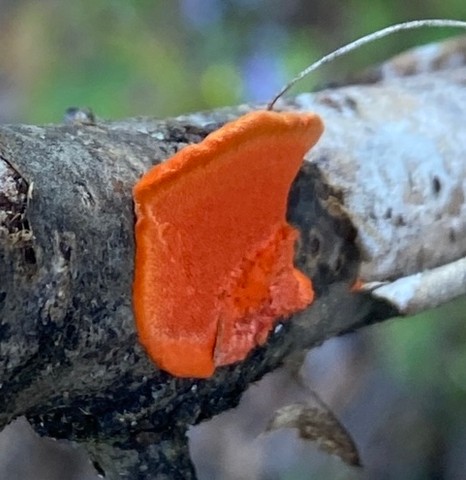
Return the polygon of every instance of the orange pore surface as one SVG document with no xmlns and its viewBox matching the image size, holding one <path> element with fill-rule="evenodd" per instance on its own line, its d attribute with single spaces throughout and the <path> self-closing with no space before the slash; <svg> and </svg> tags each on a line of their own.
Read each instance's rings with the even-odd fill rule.
<svg viewBox="0 0 466 480">
<path fill-rule="evenodd" d="M 293 266 L 294 245 L 299 233 L 285 219 L 287 202 L 290 186 L 298 171 L 307 150 L 316 143 L 323 130 L 321 119 L 313 114 L 282 113 L 258 111 L 247 114 L 215 131 L 199 144 L 188 146 L 144 175 L 133 190 L 137 220 L 135 229 L 136 243 L 135 275 L 133 293 L 134 312 L 140 340 L 150 356 L 160 368 L 180 377 L 210 377 L 216 367 L 244 359 L 254 347 L 265 342 L 269 331 L 280 317 L 287 316 L 308 306 L 313 300 L 312 282 Z"/>
</svg>

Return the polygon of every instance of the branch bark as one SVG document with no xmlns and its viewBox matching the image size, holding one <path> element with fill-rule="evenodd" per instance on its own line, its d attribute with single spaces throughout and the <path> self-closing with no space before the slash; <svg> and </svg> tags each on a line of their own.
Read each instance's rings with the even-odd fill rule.
<svg viewBox="0 0 466 480">
<path fill-rule="evenodd" d="M 317 112 L 323 117 L 327 130 L 318 145 L 310 152 L 290 194 L 288 216 L 302 232 L 295 262 L 313 279 L 318 298 L 307 311 L 279 324 L 264 347 L 255 350 L 243 363 L 219 369 L 210 380 L 178 379 L 158 370 L 148 359 L 137 340 L 131 309 L 133 258 L 133 211 L 130 191 L 137 178 L 153 164 L 162 161 L 188 143 L 197 142 L 225 122 L 253 108 L 246 106 L 166 120 L 136 119 L 119 122 L 99 122 L 95 125 L 2 126 L 0 135 L 0 428 L 24 414 L 39 433 L 57 438 L 66 438 L 83 444 L 108 479 L 195 478 L 185 434 L 188 427 L 236 405 L 247 386 L 280 365 L 290 353 L 319 344 L 327 338 L 403 313 L 421 310 L 466 292 L 464 261 L 466 254 L 466 133 L 466 68 L 452 70 L 387 81 L 372 86 L 356 85 L 299 96 L 279 107 Z M 430 289 L 425 301 L 408 302 L 413 288 L 387 288 L 427 271 L 430 286 L 454 284 L 450 289 Z M 356 292 L 351 289 L 359 277 L 367 285 Z"/>
</svg>

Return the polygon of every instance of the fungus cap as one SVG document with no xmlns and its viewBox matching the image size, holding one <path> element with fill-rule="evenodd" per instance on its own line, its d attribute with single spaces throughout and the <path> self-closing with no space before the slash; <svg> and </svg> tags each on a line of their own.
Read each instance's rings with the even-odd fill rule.
<svg viewBox="0 0 466 480">
<path fill-rule="evenodd" d="M 225 125 L 205 138 L 201 143 L 185 147 L 171 158 L 148 171 L 135 186 L 133 191 L 137 220 L 135 229 L 136 243 L 135 275 L 133 290 L 134 310 L 139 339 L 159 368 L 181 377 L 210 377 L 216 367 L 244 359 L 255 346 L 263 344 L 277 320 L 307 307 L 313 300 L 312 282 L 293 266 L 294 246 L 299 232 L 285 221 L 289 190 L 306 153 L 317 141 L 323 130 L 322 120 L 315 114 L 281 113 L 257 110 Z"/>
</svg>

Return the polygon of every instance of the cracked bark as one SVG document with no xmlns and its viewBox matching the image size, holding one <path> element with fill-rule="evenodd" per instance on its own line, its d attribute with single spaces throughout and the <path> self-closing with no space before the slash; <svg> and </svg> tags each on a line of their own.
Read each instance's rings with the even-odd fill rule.
<svg viewBox="0 0 466 480">
<path fill-rule="evenodd" d="M 225 122 L 253 108 L 245 106 L 165 120 L 139 119 L 90 125 L 1 126 L 0 137 L 0 429 L 21 414 L 43 435 L 72 440 L 84 444 L 97 466 L 110 479 L 195 478 L 185 434 L 188 427 L 236 405 L 246 387 L 283 363 L 290 353 L 316 345 L 328 338 L 409 311 L 419 311 L 465 292 L 466 220 L 466 133 L 466 68 L 385 81 L 371 86 L 356 85 L 300 96 L 279 107 L 319 112 L 327 126 L 323 138 L 309 154 L 293 186 L 289 201 L 288 219 L 302 231 L 295 262 L 313 279 L 318 298 L 311 308 L 276 327 L 265 346 L 257 349 L 242 363 L 219 369 L 210 380 L 178 379 L 156 369 L 137 342 L 131 307 L 131 289 L 133 266 L 133 213 L 130 191 L 137 178 L 153 164 L 162 161 L 188 143 L 197 142 Z M 430 290 L 409 303 L 413 279 L 425 274 Z M 365 289 L 350 291 L 357 277 L 368 283 Z M 439 278 L 446 287 L 436 290 Z"/>
</svg>

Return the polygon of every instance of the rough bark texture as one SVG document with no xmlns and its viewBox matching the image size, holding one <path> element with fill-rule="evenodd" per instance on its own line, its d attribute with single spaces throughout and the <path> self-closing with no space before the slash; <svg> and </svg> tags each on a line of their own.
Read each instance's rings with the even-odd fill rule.
<svg viewBox="0 0 466 480">
<path fill-rule="evenodd" d="M 242 363 L 219 369 L 210 380 L 178 379 L 160 371 L 149 361 L 137 340 L 131 306 L 134 243 L 131 187 L 142 173 L 187 144 L 198 141 L 221 124 L 251 109 L 247 107 L 193 115 L 166 121 L 140 119 L 92 125 L 4 126 L 0 130 L 0 428 L 24 414 L 40 434 L 74 440 L 85 445 L 97 466 L 109 479 L 195 479 L 185 434 L 188 427 L 236 405 L 244 389 L 281 364 L 289 353 L 318 344 L 328 338 L 393 316 L 404 310 L 394 300 L 366 291 L 350 291 L 358 277 L 367 282 L 389 282 L 452 263 L 466 256 L 466 72 L 465 68 L 384 82 L 373 86 L 353 86 L 302 96 L 280 107 L 315 111 L 323 116 L 327 132 L 309 155 L 293 187 L 289 202 L 289 220 L 302 231 L 296 263 L 313 278 L 318 300 L 306 311 L 278 325 L 265 346 L 257 349 Z M 464 292 L 464 282 L 451 295 L 439 295 L 439 303 Z"/>
</svg>

